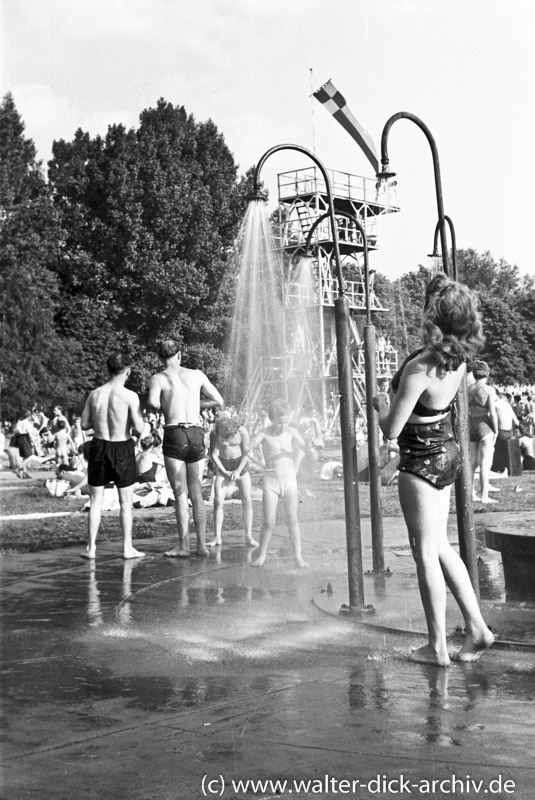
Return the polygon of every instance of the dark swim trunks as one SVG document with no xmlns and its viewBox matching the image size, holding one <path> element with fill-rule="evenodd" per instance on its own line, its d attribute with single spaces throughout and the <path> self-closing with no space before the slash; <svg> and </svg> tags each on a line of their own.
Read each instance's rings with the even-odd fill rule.
<svg viewBox="0 0 535 800">
<path fill-rule="evenodd" d="M 399 470 L 413 474 L 432 484 L 437 490 L 453 484 L 460 470 L 460 452 L 459 447 L 454 437 L 450 414 L 444 418 L 438 422 L 421 424 L 407 423 L 398 438 L 398 444 L 400 448 L 400 457 Z"/>
<path fill-rule="evenodd" d="M 90 443 L 88 455 L 88 484 L 95 487 L 102 486 L 112 482 L 119 488 L 126 488 L 137 482 L 137 472 L 135 458 L 135 444 L 132 438 L 125 441 L 110 441 L 93 438 Z"/>
<path fill-rule="evenodd" d="M 234 459 L 228 459 L 221 457 L 220 458 L 221 463 L 225 469 L 229 472 L 234 472 L 239 466 L 243 457 L 239 457 Z M 247 463 L 246 465 L 240 474 L 242 476 L 249 472 L 249 466 Z"/>
<path fill-rule="evenodd" d="M 191 426 L 185 427 L 181 425 L 170 425 L 165 427 L 163 441 L 163 452 L 164 456 L 182 461 L 186 463 L 195 463 L 205 458 L 204 428 L 200 426 Z"/>
</svg>

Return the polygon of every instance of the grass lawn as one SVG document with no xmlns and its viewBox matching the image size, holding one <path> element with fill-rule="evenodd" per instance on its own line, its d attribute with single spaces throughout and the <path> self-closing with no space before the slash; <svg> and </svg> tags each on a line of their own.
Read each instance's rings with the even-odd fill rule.
<svg viewBox="0 0 535 800">
<path fill-rule="evenodd" d="M 46 491 L 45 480 L 54 475 L 36 470 L 32 481 L 22 482 L 5 467 L 0 474 L 0 552 L 6 554 L 59 548 L 74 545 L 79 546 L 86 542 L 87 513 L 81 510 L 85 502 L 84 498 L 54 498 Z M 344 519 L 344 499 L 342 478 L 325 481 L 319 479 L 320 464 L 300 473 L 300 520 L 303 526 L 309 521 Z M 502 491 L 494 496 L 500 501 L 490 507 L 477 502 L 473 505 L 475 514 L 485 512 L 512 512 L 533 511 L 535 507 L 535 472 L 530 472 L 518 477 L 496 479 L 493 483 Z M 134 510 L 134 539 L 147 539 L 168 534 L 171 540 L 175 533 L 173 507 Z M 121 541 L 117 512 L 104 512 L 98 541 Z M 401 515 L 396 486 L 383 487 L 383 516 L 393 517 Z M 242 525 L 240 503 L 228 502 L 225 507 L 225 519 L 224 530 L 240 530 Z M 369 517 L 369 485 L 362 482 L 359 487 L 361 517 Z M 258 531 L 262 521 L 262 502 L 253 501 L 254 517 L 253 528 Z M 11 515 L 50 514 L 67 511 L 72 513 L 67 516 L 54 516 L 20 519 L 4 519 Z M 207 504 L 208 538 L 213 532 L 213 510 Z M 210 488 L 206 485 L 204 492 L 207 499 Z M 452 492 L 452 512 L 456 506 Z M 257 477 L 254 485 L 261 486 Z"/>
</svg>

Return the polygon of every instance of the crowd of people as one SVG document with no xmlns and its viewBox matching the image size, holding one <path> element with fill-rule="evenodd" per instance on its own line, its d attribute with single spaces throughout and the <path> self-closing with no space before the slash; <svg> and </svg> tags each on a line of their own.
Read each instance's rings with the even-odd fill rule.
<svg viewBox="0 0 535 800">
<path fill-rule="evenodd" d="M 490 368 L 485 361 L 476 360 L 470 373 L 468 391 L 471 467 L 474 478 L 479 471 L 479 493 L 474 481 L 473 492 L 474 499 L 488 505 L 499 502 L 489 495 L 495 492 L 499 492 L 499 488 L 491 485 L 491 474 L 509 473 L 513 448 L 518 447 L 518 461 L 522 470 L 530 471 L 535 469 L 533 440 L 535 429 L 535 401 L 532 394 L 525 389 L 522 393 L 519 387 L 513 387 L 513 392 L 490 385 Z"/>
<path fill-rule="evenodd" d="M 221 547 L 225 499 L 238 495 L 242 504 L 246 546 L 259 549 L 253 565 L 262 566 L 266 558 L 279 500 L 284 505 L 294 560 L 299 567 L 307 566 L 301 553 L 296 475 L 303 455 L 320 451 L 323 447 L 321 427 L 314 411 L 300 416 L 298 427 L 291 424 L 292 408 L 283 400 L 275 400 L 269 410 L 252 418 L 248 429 L 239 422 L 236 410 L 227 408 L 218 390 L 201 371 L 181 366 L 181 353 L 175 341 L 162 342 L 159 353 L 164 369 L 152 377 L 149 386 L 147 411 L 142 413 L 139 396 L 125 387 L 131 367 L 119 354 L 108 358 L 109 381 L 89 394 L 81 416 L 69 423 L 61 408 L 56 405 L 49 420 L 39 408 L 26 411 L 11 430 L 6 430 L 6 447 L 16 474 L 22 479 L 31 477 L 27 467 L 33 458 L 37 465 L 56 468 L 56 479 L 46 482 L 51 493 L 67 497 L 88 495 L 88 544 L 82 556 L 93 560 L 103 509 L 118 508 L 123 537 L 123 556 L 128 559 L 145 555 L 132 546 L 133 509 L 156 504 L 174 506 L 179 544 L 164 554 L 171 559 L 190 557 L 189 520 L 191 508 L 197 541 L 196 554 L 206 557 L 209 547 Z M 264 522 L 257 542 L 252 533 L 252 474 L 263 475 Z M 210 496 L 214 504 L 214 538 L 206 543 L 206 510 L 202 487 L 211 484 Z"/>
</svg>

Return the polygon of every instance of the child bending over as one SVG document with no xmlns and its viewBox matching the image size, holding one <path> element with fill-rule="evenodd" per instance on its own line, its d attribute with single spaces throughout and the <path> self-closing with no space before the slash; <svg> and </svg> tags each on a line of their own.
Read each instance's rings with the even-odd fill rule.
<svg viewBox="0 0 535 800">
<path fill-rule="evenodd" d="M 222 545 L 222 530 L 224 518 L 224 501 L 229 487 L 234 483 L 237 487 L 241 498 L 245 533 L 245 542 L 247 546 L 257 547 L 258 543 L 252 536 L 253 513 L 251 491 L 251 479 L 249 471 L 249 436 L 247 430 L 231 417 L 221 415 L 217 419 L 210 437 L 210 454 L 216 471 L 214 481 L 214 528 L 215 538 L 207 544 L 208 548 Z"/>
</svg>

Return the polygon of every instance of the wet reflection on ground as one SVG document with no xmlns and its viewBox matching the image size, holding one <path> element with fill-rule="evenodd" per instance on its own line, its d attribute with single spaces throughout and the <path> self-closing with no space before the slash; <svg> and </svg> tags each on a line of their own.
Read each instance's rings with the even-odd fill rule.
<svg viewBox="0 0 535 800">
<path fill-rule="evenodd" d="M 419 639 L 369 627 L 322 610 L 310 601 L 315 596 L 328 597 L 326 586 L 337 588 L 346 566 L 342 558 L 336 563 L 318 547 L 311 570 L 295 570 L 285 546 L 274 550 L 270 566 L 258 571 L 249 566 L 247 548 L 227 547 L 214 559 L 175 563 L 156 555 L 137 561 L 125 561 L 111 553 L 90 564 L 68 553 L 63 562 L 43 556 L 37 567 L 7 574 L 4 589 L 4 631 L 7 644 L 1 688 L 10 725 L 6 739 L 6 761 L 23 753 L 33 768 L 24 789 L 44 791 L 53 770 L 63 769 L 66 797 L 73 796 L 85 759 L 99 765 L 98 775 L 117 774 L 123 794 L 140 800 L 151 794 L 137 786 L 133 761 L 142 741 L 145 780 L 159 781 L 180 754 L 181 774 L 192 797 L 198 796 L 198 777 L 213 763 L 222 774 L 237 769 L 287 771 L 339 770 L 418 770 L 420 775 L 451 771 L 451 762 L 471 773 L 506 767 L 528 785 L 533 777 L 522 772 L 535 747 L 531 707 L 535 689 L 535 668 L 531 652 L 492 650 L 481 662 L 442 669 L 408 662 L 407 655 Z M 366 578 L 366 594 L 382 615 L 383 604 L 393 603 L 400 621 L 414 613 L 409 588 L 414 592 L 414 576 L 410 571 Z M 502 606 L 508 632 L 512 630 L 508 614 L 524 632 L 532 608 Z M 114 797 L 101 787 L 99 797 Z M 74 767 L 64 768 L 70 753 Z M 502 609 L 497 598 L 487 601 Z"/>
</svg>

